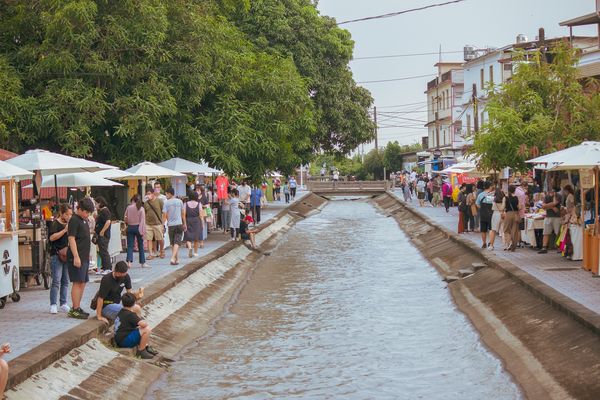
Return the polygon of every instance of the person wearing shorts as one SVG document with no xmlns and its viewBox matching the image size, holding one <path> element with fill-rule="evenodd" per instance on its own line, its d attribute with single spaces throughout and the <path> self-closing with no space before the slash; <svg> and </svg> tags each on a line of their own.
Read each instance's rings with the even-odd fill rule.
<svg viewBox="0 0 600 400">
<path fill-rule="evenodd" d="M 68 238 L 67 265 L 69 279 L 72 283 L 72 289 L 71 293 L 72 301 L 72 308 L 68 313 L 68 317 L 80 319 L 87 319 L 89 314 L 81 309 L 81 302 L 86 284 L 89 280 L 88 271 L 90 254 L 91 242 L 90 228 L 87 222 L 88 217 L 93 213 L 95 208 L 93 201 L 89 198 L 85 198 L 78 202 L 76 212 L 69 221 L 67 231 Z"/>
<path fill-rule="evenodd" d="M 560 210 L 562 199 L 560 194 L 555 190 L 550 190 L 545 196 L 542 208 L 546 210 L 546 217 L 544 221 L 543 238 L 543 248 L 537 253 L 543 254 L 547 253 L 548 245 L 550 237 L 553 232 L 556 236 L 560 234 L 561 223 Z"/>
<path fill-rule="evenodd" d="M 482 240 L 482 248 L 487 248 L 487 233 L 492 227 L 492 215 L 493 213 L 492 208 L 494 197 L 494 188 L 490 181 L 486 181 L 484 185 L 484 189 L 477 198 L 476 203 L 479 212 L 478 213 L 480 217 L 480 229 Z"/>
<path fill-rule="evenodd" d="M 163 202 L 156 195 L 152 187 L 150 185 L 146 190 L 146 200 L 144 203 L 145 212 L 146 232 L 145 237 L 149 244 L 150 256 L 146 259 L 151 260 L 158 256 L 164 259 L 164 228 L 162 218 Z"/>
<path fill-rule="evenodd" d="M 169 187 L 166 191 L 167 200 L 164 204 L 163 209 L 163 219 L 167 222 L 169 238 L 172 248 L 172 256 L 170 262 L 171 265 L 179 265 L 178 251 L 183 242 L 183 234 L 185 230 L 183 202 L 174 196 L 174 189 Z"/>
<path fill-rule="evenodd" d="M 121 301 L 121 294 L 124 288 L 128 294 L 132 292 L 132 285 L 130 276 L 128 274 L 128 267 L 127 263 L 123 261 L 119 261 L 114 267 L 113 271 L 102 278 L 97 296 L 96 309 L 96 316 L 98 320 L 107 323 L 109 319 L 114 321 L 122 308 Z M 138 305 L 134 311 L 140 314 L 140 309 Z"/>
<path fill-rule="evenodd" d="M 122 296 L 122 303 L 123 307 L 118 314 L 115 323 L 115 341 L 118 347 L 125 348 L 132 348 L 137 347 L 137 356 L 143 359 L 152 359 L 158 352 L 149 345 L 151 329 L 147 322 L 142 319 L 135 311 L 136 304 L 134 295 L 128 292 Z"/>
</svg>

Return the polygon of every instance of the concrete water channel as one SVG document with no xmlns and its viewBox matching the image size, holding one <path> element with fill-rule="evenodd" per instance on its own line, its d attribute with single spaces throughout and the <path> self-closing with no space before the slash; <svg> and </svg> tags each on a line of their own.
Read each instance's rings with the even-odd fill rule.
<svg viewBox="0 0 600 400">
<path fill-rule="evenodd" d="M 310 399 L 521 399 L 520 390 L 503 367 L 501 361 L 480 342 L 478 334 L 468 320 L 456 307 L 444 283 L 436 271 L 411 243 L 393 219 L 387 218 L 366 201 L 335 200 L 329 203 L 319 214 L 297 223 L 281 240 L 273 253 L 253 269 L 243 287 L 206 335 L 185 348 L 171 368 L 149 391 L 148 398 L 155 399 L 267 399 L 301 398 Z"/>
</svg>

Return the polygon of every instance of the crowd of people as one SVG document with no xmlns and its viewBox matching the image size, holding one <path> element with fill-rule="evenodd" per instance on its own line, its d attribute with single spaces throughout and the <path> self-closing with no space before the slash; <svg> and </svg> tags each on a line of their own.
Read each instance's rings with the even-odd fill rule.
<svg viewBox="0 0 600 400">
<path fill-rule="evenodd" d="M 133 266 L 134 254 L 137 248 L 139 267 L 151 269 L 150 260 L 166 257 L 164 237 L 167 233 L 172 248 L 170 265 L 179 265 L 179 248 L 185 244 L 189 258 L 198 256 L 209 233 L 223 232 L 230 235 L 230 241 L 242 240 L 251 248 L 256 249 L 256 226 L 261 220 L 261 208 L 266 205 L 267 182 L 251 186 L 245 181 L 238 185 L 221 175 L 212 186 L 197 185 L 182 198 L 176 198 L 174 188 L 162 189 L 160 182 L 147 186 L 144 195 L 133 195 L 124 213 L 125 231 L 127 249 L 125 261 L 119 261 L 113 267 L 109 247 L 113 216 L 104 197 L 85 197 L 73 204 L 48 202 L 41 210 L 43 218 L 47 221 L 51 271 L 50 314 L 66 313 L 70 318 L 89 319 L 90 313 L 83 310 L 81 303 L 91 272 L 102 276 L 99 289 L 89 306 L 98 320 L 107 323 L 114 321 L 114 344 L 120 347 L 136 349 L 136 354 L 143 359 L 151 359 L 158 353 L 150 344 L 151 327 L 141 316 L 142 308 L 138 301 L 143 297 L 143 287 L 134 292 L 129 271 Z M 274 200 L 288 203 L 295 200 L 298 185 L 294 177 L 285 180 L 275 177 L 272 183 Z M 8 379 L 8 365 L 1 355 L 11 352 L 9 343 L 0 346 L 0 398 L 4 390 Z M 93 249 L 92 244 L 96 245 L 99 262 L 98 268 L 91 262 Z M 72 287 L 69 299 L 69 283 Z"/>
<path fill-rule="evenodd" d="M 405 201 L 410 202 L 416 197 L 421 207 L 436 207 L 443 205 L 447 213 L 452 206 L 458 207 L 459 214 L 457 230 L 459 234 L 467 232 L 478 232 L 481 236 L 481 248 L 495 250 L 497 238 L 501 237 L 503 249 L 514 252 L 525 244 L 521 235 L 525 228 L 525 215 L 542 212 L 544 216 L 544 229 L 535 229 L 536 241 L 532 245 L 541 254 L 547 254 L 551 237 L 559 238 L 564 244 L 563 254 L 568 257 L 572 252 L 572 244 L 569 239 L 568 226 L 580 218 L 574 204 L 581 202 L 571 183 L 561 185 L 555 181 L 550 181 L 547 190 L 543 191 L 540 183 L 529 178 L 515 179 L 510 181 L 494 182 L 484 179 L 478 179 L 469 184 L 465 183 L 460 185 L 457 198 L 453 198 L 453 189 L 448 179 L 441 175 L 418 174 L 413 172 L 400 174 L 396 179 L 402 191 Z M 585 209 L 592 209 L 593 195 L 589 190 L 584 201 L 587 205 Z"/>
</svg>

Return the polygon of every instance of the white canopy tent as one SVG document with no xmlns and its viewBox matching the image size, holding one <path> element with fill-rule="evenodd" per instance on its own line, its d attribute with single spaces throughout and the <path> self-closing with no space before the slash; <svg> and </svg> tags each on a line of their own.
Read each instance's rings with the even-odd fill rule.
<svg viewBox="0 0 600 400">
<path fill-rule="evenodd" d="M 44 177 L 42 183 L 41 187 L 54 187 L 55 185 L 58 187 L 99 187 L 122 186 L 122 184 L 97 176 L 95 173 L 85 172 L 80 173 L 64 174 L 58 175 L 55 181 L 53 176 Z M 28 188 L 33 186 L 31 184 L 25 187 Z"/>
<path fill-rule="evenodd" d="M 172 159 L 156 164 L 158 165 L 184 174 L 197 175 L 206 175 L 217 174 L 221 172 L 221 171 L 210 167 L 206 162 L 201 164 L 179 158 L 172 158 Z"/>
<path fill-rule="evenodd" d="M 157 178 L 180 177 L 185 177 L 185 174 L 181 173 L 177 171 L 160 166 L 151 162 L 146 161 L 138 164 L 124 171 L 130 174 L 126 179 L 144 179 Z"/>
<path fill-rule="evenodd" d="M 0 161 L 0 180 L 12 179 L 19 180 L 25 179 L 29 179 L 35 174 L 30 171 L 16 166 L 4 161 Z"/>
<path fill-rule="evenodd" d="M 129 179 L 129 177 L 133 175 L 125 171 L 116 168 L 114 169 L 105 170 L 94 172 L 93 174 L 97 176 L 102 178 L 109 179 L 122 180 Z"/>
<path fill-rule="evenodd" d="M 39 171 L 42 176 L 60 175 L 60 174 L 84 172 L 90 172 L 114 168 L 109 165 L 83 159 L 68 156 L 39 149 L 27 151 L 23 154 L 6 161 L 8 163 L 21 168 L 32 171 Z"/>
<path fill-rule="evenodd" d="M 529 160 L 525 162 L 532 164 L 540 164 L 551 165 L 552 170 L 559 165 L 568 162 L 579 159 L 589 153 L 590 155 L 597 154 L 595 151 L 600 151 L 600 142 L 590 141 L 585 141 L 579 145 L 571 147 Z M 594 166 L 589 166 L 586 168 L 591 168 Z M 576 167 L 569 169 L 577 169 Z"/>
</svg>

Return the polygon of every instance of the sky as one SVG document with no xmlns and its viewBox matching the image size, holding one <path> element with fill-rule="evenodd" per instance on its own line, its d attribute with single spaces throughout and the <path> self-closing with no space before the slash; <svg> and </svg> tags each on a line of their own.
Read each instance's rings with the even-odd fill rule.
<svg viewBox="0 0 600 400">
<path fill-rule="evenodd" d="M 442 53 L 442 61 L 463 61 L 462 49 L 466 45 L 473 45 L 478 48 L 499 47 L 514 43 L 518 34 L 524 34 L 531 40 L 536 39 L 539 27 L 544 27 L 547 38 L 569 36 L 568 28 L 559 26 L 559 22 L 590 13 L 595 11 L 595 0 L 467 0 L 463 2 L 387 18 L 340 25 L 350 31 L 355 42 L 354 59 L 350 65 L 357 82 L 392 79 L 436 74 L 434 65 L 439 59 L 440 46 Z M 426 98 L 424 93 L 428 81 L 434 79 L 434 75 L 420 78 L 380 83 L 362 83 L 373 95 L 378 110 L 380 125 L 401 125 L 403 127 L 379 128 L 379 146 L 385 146 L 387 142 L 396 140 L 402 144 L 420 143 L 427 130 L 423 127 L 426 116 Z M 322 14 L 334 17 L 338 22 L 389 13 L 443 2 L 447 0 L 319 0 L 318 7 Z M 414 54 L 417 53 L 436 53 L 432 55 L 360 60 L 356 58 L 379 56 Z M 588 27 L 574 28 L 574 34 L 582 36 L 596 36 L 596 30 Z M 386 112 L 405 119 L 391 118 Z M 365 144 L 365 151 L 374 146 Z"/>
</svg>

